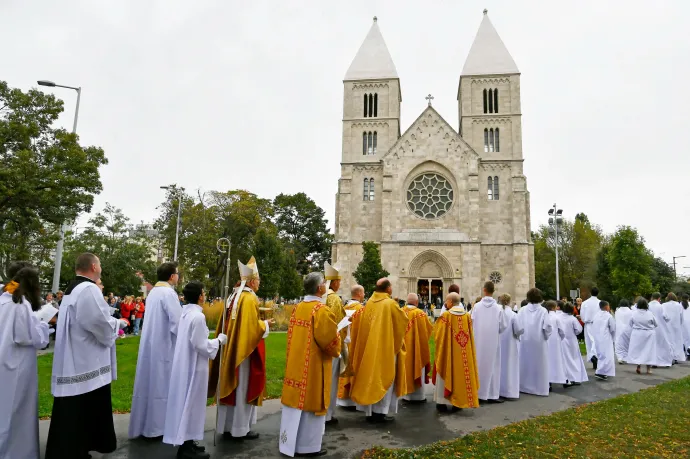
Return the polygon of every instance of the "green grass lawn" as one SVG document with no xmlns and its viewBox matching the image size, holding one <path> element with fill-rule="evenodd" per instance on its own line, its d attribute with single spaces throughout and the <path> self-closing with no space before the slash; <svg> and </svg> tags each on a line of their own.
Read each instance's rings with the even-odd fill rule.
<svg viewBox="0 0 690 459">
<path fill-rule="evenodd" d="M 113 408 L 114 412 L 130 412 L 135 376 L 139 342 L 140 337 L 129 337 L 125 339 L 117 339 L 118 379 L 111 386 Z M 285 366 L 287 339 L 287 333 L 271 333 L 266 340 L 267 390 L 268 398 L 280 398 Z M 50 392 L 50 381 L 52 369 L 53 354 L 47 354 L 38 357 L 39 393 L 39 417 L 50 417 L 52 408 L 52 396 Z M 430 344 L 430 350 L 432 357 L 435 351 L 434 340 Z M 580 347 L 584 349 L 584 343 Z M 210 399 L 209 404 L 214 401 Z"/>
<path fill-rule="evenodd" d="M 595 403 L 585 405 L 552 414 L 465 436 L 452 441 L 439 442 L 418 448 L 394 450 L 378 448 L 366 451 L 363 458 L 422 458 L 471 457 L 475 458 L 576 457 L 616 458 L 621 457 L 664 457 L 675 458 L 690 457 L 690 430 L 687 423 L 690 418 L 690 376 L 638 392 Z"/>
<path fill-rule="evenodd" d="M 111 386 L 113 411 L 119 413 L 130 411 L 135 377 L 139 343 L 140 337 L 130 337 L 126 339 L 119 339 L 115 342 L 117 346 L 118 378 Z M 267 388 L 268 398 L 278 398 L 281 393 L 286 353 L 287 333 L 272 333 L 266 340 Z M 53 354 L 47 354 L 38 357 L 39 418 L 50 417 L 52 409 L 51 380 Z M 214 401 L 210 398 L 209 405 Z"/>
</svg>

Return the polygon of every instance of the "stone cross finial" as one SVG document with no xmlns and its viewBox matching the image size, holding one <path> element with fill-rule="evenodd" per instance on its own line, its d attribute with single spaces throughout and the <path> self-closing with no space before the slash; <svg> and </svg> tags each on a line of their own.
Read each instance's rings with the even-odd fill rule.
<svg viewBox="0 0 690 459">
<path fill-rule="evenodd" d="M 373 22 L 376 23 L 377 22 L 377 18 L 375 15 L 373 18 Z"/>
<path fill-rule="evenodd" d="M 484 9 L 483 12 L 484 15 L 487 15 L 488 13 L 488 9 Z"/>
<path fill-rule="evenodd" d="M 424 98 L 428 101 L 428 105 L 430 106 L 432 105 L 432 101 L 434 98 L 430 93 L 429 95 Z"/>
</svg>

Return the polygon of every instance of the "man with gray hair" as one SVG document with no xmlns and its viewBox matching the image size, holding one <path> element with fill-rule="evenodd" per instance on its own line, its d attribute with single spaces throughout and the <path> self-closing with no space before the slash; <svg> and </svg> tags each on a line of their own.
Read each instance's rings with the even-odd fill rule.
<svg viewBox="0 0 690 459">
<path fill-rule="evenodd" d="M 341 342 L 334 313 L 323 303 L 322 298 L 326 291 L 325 279 L 321 273 L 314 272 L 307 275 L 304 280 L 305 298 L 295 307 L 287 335 L 291 337 L 287 350 L 286 367 L 281 397 L 282 409 L 279 439 L 279 449 L 281 453 L 291 457 L 298 456 L 319 456 L 327 454 L 327 450 L 321 448 L 330 397 L 333 359 L 340 355 Z"/>
<path fill-rule="evenodd" d="M 429 346 L 429 342 L 433 328 L 427 315 L 418 306 L 418 296 L 414 292 L 407 295 L 407 304 L 403 309 L 409 320 L 405 335 L 406 362 L 405 369 L 406 385 L 408 394 L 404 395 L 403 399 L 408 402 L 419 403 L 426 403 L 425 387 L 429 382 L 429 374 L 431 370 L 431 360 Z"/>
<path fill-rule="evenodd" d="M 337 400 L 337 406 L 339 406 L 352 411 L 356 410 L 356 405 L 350 398 L 350 393 L 352 370 L 351 361 L 348 361 L 344 372 L 340 375 L 338 387 Z M 362 302 L 364 301 L 365 290 L 363 286 L 356 284 L 351 289 L 351 299 L 346 302 L 344 309 L 348 317 L 352 317 L 355 313 L 363 308 Z M 348 347 L 348 357 L 352 348 L 350 347 L 351 337 L 351 325 L 347 325 L 347 334 L 345 339 L 343 345 Z"/>
</svg>

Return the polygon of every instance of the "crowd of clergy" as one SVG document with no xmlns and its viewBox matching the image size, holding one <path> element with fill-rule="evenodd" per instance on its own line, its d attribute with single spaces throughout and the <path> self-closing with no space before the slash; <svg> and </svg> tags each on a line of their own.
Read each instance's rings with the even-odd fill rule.
<svg viewBox="0 0 690 459">
<path fill-rule="evenodd" d="M 321 442 L 327 426 L 337 423 L 337 410 L 359 411 L 368 423 L 393 422 L 401 398 L 407 403 L 426 403 L 427 385 L 438 410 L 446 413 L 519 398 L 521 393 L 548 396 L 553 384 L 578 385 L 588 379 L 577 336 L 584 331 L 588 361 L 592 361 L 596 377 L 603 380 L 615 375 L 616 362 L 637 365 L 637 372 L 684 361 L 690 344 L 690 309 L 685 295 L 680 304 L 672 293 L 662 306 L 656 293 L 650 302 L 640 297 L 632 308 L 624 301 L 612 316 L 608 302 L 597 299 L 597 289 L 583 304 L 578 318 L 571 303 L 544 301 L 539 289 L 530 289 L 517 313 L 509 306 L 511 299 L 507 294 L 494 299 L 494 283 L 485 282 L 482 299 L 469 310 L 462 305 L 459 286 L 451 285 L 442 313 L 433 325 L 421 308 L 416 294 L 409 294 L 403 308 L 392 297 L 392 283 L 381 278 L 366 303 L 364 287 L 355 284 L 345 304 L 339 295 L 341 279 L 338 267 L 325 263 L 324 272 L 313 272 L 304 277 L 304 299 L 295 306 L 289 321 L 278 450 L 287 457 L 326 455 Z M 206 299 L 203 283 L 192 281 L 183 288 L 185 304 L 181 307 L 174 288 L 179 281 L 176 263 L 164 263 L 157 269 L 158 282 L 147 298 L 147 318 L 140 342 L 128 435 L 179 446 L 177 458 L 198 459 L 211 457 L 199 443 L 204 437 L 207 397 L 217 400 L 216 433 L 229 441 L 252 441 L 260 435 L 251 430 L 263 401 L 267 379 L 265 341 L 276 321 L 261 319 L 257 293 L 260 285 L 259 269 L 253 256 L 246 265 L 238 261 L 240 280 L 230 295 L 212 339 L 202 309 Z M 126 322 L 112 317 L 98 286 L 102 271 L 99 258 L 86 252 L 76 260 L 76 276 L 65 291 L 58 317 L 51 385 L 54 400 L 45 458 L 50 459 L 80 459 L 90 457 L 89 452 L 109 453 L 116 449 L 110 383 L 118 377 L 114 342 Z M 50 313 L 42 313 L 38 271 L 26 261 L 10 265 L 10 280 L 0 295 L 0 382 L 0 458 L 39 458 L 36 350 L 48 342 Z M 432 362 L 429 343 L 432 337 L 436 345 Z"/>
</svg>

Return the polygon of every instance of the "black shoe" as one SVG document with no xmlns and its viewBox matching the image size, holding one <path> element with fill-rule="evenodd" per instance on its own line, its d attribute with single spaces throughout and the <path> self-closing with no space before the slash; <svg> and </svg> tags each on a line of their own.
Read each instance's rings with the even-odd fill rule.
<svg viewBox="0 0 690 459">
<path fill-rule="evenodd" d="M 339 406 L 339 408 L 345 410 L 345 411 L 349 411 L 353 412 L 356 411 L 357 406 Z"/>
<path fill-rule="evenodd" d="M 499 399 L 489 399 L 486 401 L 490 404 L 497 404 L 504 403 L 504 401 Z"/>
<path fill-rule="evenodd" d="M 598 358 L 595 356 L 594 355 L 591 359 L 591 361 L 593 365 L 593 368 L 596 372 L 597 368 Z"/>
<path fill-rule="evenodd" d="M 597 379 L 604 380 L 604 381 L 608 379 L 609 378 L 605 375 L 596 374 L 595 372 L 595 376 Z"/>
<path fill-rule="evenodd" d="M 443 404 L 436 404 L 436 410 L 439 412 L 447 412 L 447 405 Z"/>
<path fill-rule="evenodd" d="M 205 446 L 201 445 L 197 442 L 196 441 L 192 441 L 192 445 L 194 449 L 198 451 L 204 452 L 206 451 Z"/>
<path fill-rule="evenodd" d="M 320 451 L 312 453 L 295 453 L 294 456 L 297 457 L 315 457 L 324 456 L 328 453 L 326 449 L 321 449 Z"/>
<path fill-rule="evenodd" d="M 462 411 L 462 409 L 455 406 L 452 406 L 450 409 L 450 411 L 451 413 L 455 413 L 461 411 Z"/>
<path fill-rule="evenodd" d="M 199 446 L 194 442 L 185 442 L 178 450 L 177 455 L 177 459 L 210 459 L 210 454 L 197 448 Z"/>
<path fill-rule="evenodd" d="M 393 417 L 378 413 L 373 413 L 373 415 L 366 418 L 368 422 L 373 423 L 386 423 L 394 421 Z"/>
<path fill-rule="evenodd" d="M 230 432 L 224 432 L 223 434 L 223 438 L 226 439 L 235 441 L 254 440 L 259 438 L 259 433 L 258 433 L 251 431 L 244 436 L 237 437 L 233 436 Z"/>
<path fill-rule="evenodd" d="M 330 426 L 338 424 L 338 419 L 334 417 L 333 417 L 329 420 L 325 421 L 325 424 L 328 426 Z"/>
<path fill-rule="evenodd" d="M 552 390 L 552 385 L 553 384 L 549 383 L 549 392 L 553 391 Z"/>
<path fill-rule="evenodd" d="M 579 386 L 582 384 L 579 382 L 572 382 L 571 384 L 574 386 Z"/>
</svg>

